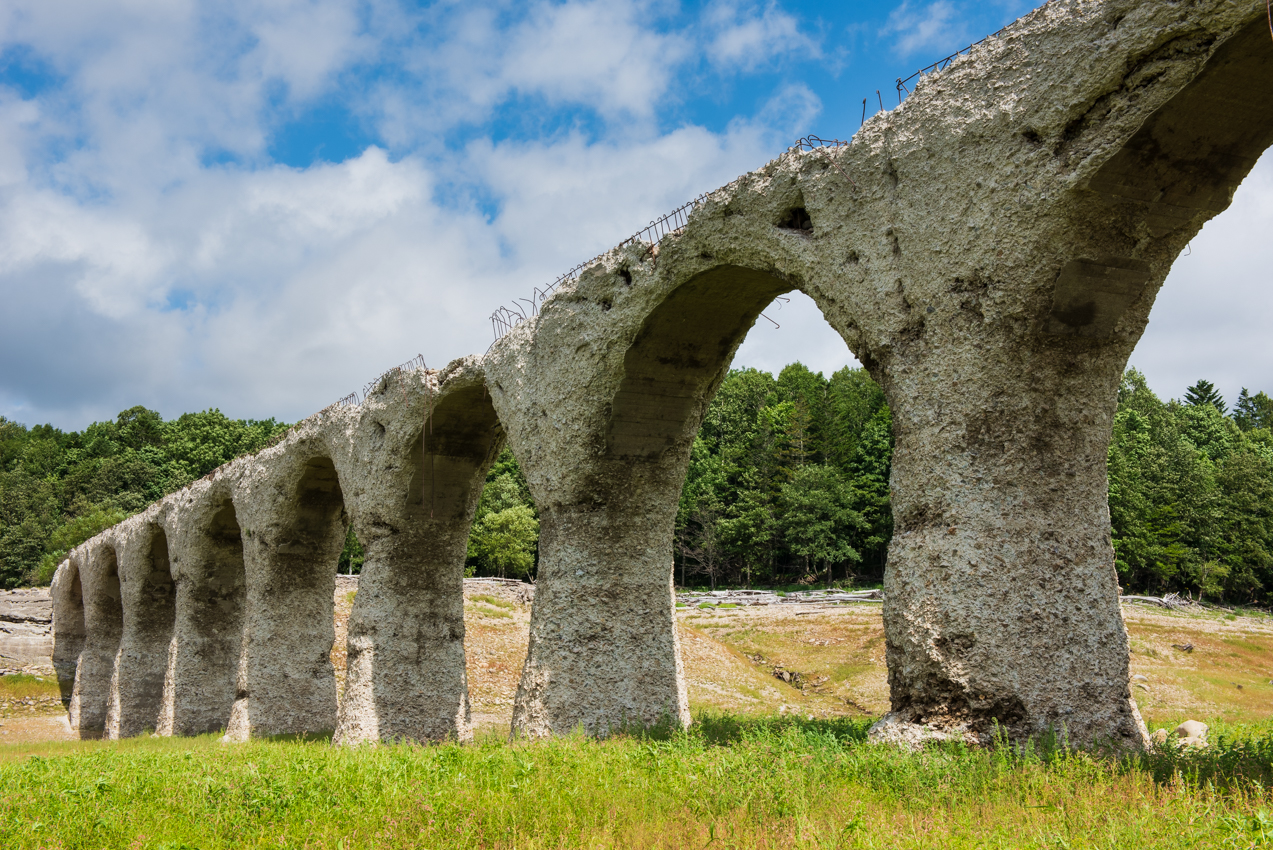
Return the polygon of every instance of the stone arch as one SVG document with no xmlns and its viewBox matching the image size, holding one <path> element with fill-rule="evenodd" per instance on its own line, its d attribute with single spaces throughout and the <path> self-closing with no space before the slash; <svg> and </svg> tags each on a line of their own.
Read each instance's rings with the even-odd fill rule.
<svg viewBox="0 0 1273 850">
<path fill-rule="evenodd" d="M 1262 11 L 1215 48 L 1197 75 L 1143 121 L 1134 134 L 1087 179 L 1087 188 L 1101 197 L 1117 215 L 1142 223 L 1152 237 L 1161 238 L 1174 234 L 1188 241 L 1205 221 L 1229 207 L 1234 191 L 1273 142 L 1273 102 L 1263 95 L 1273 83 L 1273 56 L 1268 23 Z M 1184 247 L 1179 243 L 1172 256 Z"/>
<path fill-rule="evenodd" d="M 121 572 L 124 616 L 117 675 L 116 699 L 118 708 L 106 731 L 110 738 L 130 737 L 158 728 L 163 704 L 164 684 L 174 632 L 176 605 L 176 584 L 173 578 L 167 534 L 159 522 L 151 521 L 134 528 L 125 547 L 125 565 Z"/>
<path fill-rule="evenodd" d="M 366 554 L 349 626 L 347 678 L 336 735 L 337 744 L 373 740 L 432 740 L 472 738 L 464 652 L 463 579 L 468 533 L 487 470 L 504 442 L 481 372 L 462 362 L 441 375 L 438 386 L 411 403 L 416 414 L 398 415 L 389 429 L 383 423 L 384 411 L 373 398 L 359 425 L 369 437 L 359 443 L 360 456 L 347 463 L 352 469 L 374 470 L 375 485 L 361 477 L 358 498 L 352 502 L 352 521 Z"/>
<path fill-rule="evenodd" d="M 735 352 L 763 309 L 778 296 L 795 288 L 789 280 L 743 267 L 725 265 L 701 273 L 674 289 L 648 316 L 624 356 L 622 380 L 612 400 L 606 438 L 606 452 L 615 459 L 656 459 L 670 449 L 687 447 L 693 440 L 712 395 L 727 371 Z"/>
<path fill-rule="evenodd" d="M 52 590 L 54 621 L 54 638 L 53 661 L 63 705 L 69 712 L 75 688 L 76 672 L 85 643 L 86 632 L 84 603 L 79 556 L 73 552 L 71 557 L 60 566 L 54 578 Z"/>
<path fill-rule="evenodd" d="M 700 236 L 708 228 L 693 220 L 677 242 L 659 254 L 657 270 L 644 266 L 640 307 L 614 320 L 604 343 L 591 343 L 605 352 L 594 376 L 575 378 L 576 396 L 588 406 L 578 421 L 561 412 L 585 406 L 572 399 L 539 415 L 556 429 L 578 431 L 571 446 L 531 444 L 525 467 L 541 512 L 540 569 L 533 612 L 531 645 L 514 709 L 514 733 L 534 736 L 568 731 L 578 725 L 600 736 L 626 723 L 690 722 L 677 641 L 672 592 L 672 546 L 676 510 L 694 438 L 738 347 L 766 305 L 793 288 L 808 292 L 822 308 L 822 293 L 807 284 L 808 257 L 804 256 L 819 213 L 815 197 L 792 184 L 752 214 L 738 217 L 736 226 L 753 238 L 736 259 L 720 249 L 720 235 Z M 636 264 L 619 256 L 606 261 L 607 293 L 601 273 L 579 285 L 574 298 L 613 304 L 615 313 L 638 285 L 608 267 L 612 261 L 622 272 Z M 574 468 L 549 479 L 542 467 L 565 463 Z M 527 435 L 515 432 L 510 436 L 515 449 Z M 563 447 L 572 453 L 568 459 L 553 457 Z M 549 425 L 530 423 L 541 435 Z"/>
<path fill-rule="evenodd" d="M 119 570 L 119 560 L 114 542 L 100 541 L 87 550 L 88 569 L 81 574 L 84 588 L 86 641 L 78 666 L 72 700 L 71 723 L 82 738 L 99 738 L 105 733 L 114 704 L 112 697 L 124 618 Z"/>
<path fill-rule="evenodd" d="M 235 510 L 243 529 L 247 585 L 246 622 L 235 699 L 226 735 L 233 741 L 259 735 L 331 733 L 336 725 L 337 694 L 331 651 L 334 640 L 334 596 L 337 567 L 349 525 L 344 493 L 331 451 L 324 442 L 313 439 L 286 445 L 283 456 L 235 489 Z"/>
<path fill-rule="evenodd" d="M 243 642 L 246 596 L 246 576 L 242 532 L 228 486 L 219 486 L 202 495 L 184 522 L 188 524 L 179 540 L 180 561 L 176 591 L 174 636 L 164 686 L 163 709 L 158 731 L 162 735 L 197 735 L 226 729 L 235 697 L 236 683 Z"/>
</svg>

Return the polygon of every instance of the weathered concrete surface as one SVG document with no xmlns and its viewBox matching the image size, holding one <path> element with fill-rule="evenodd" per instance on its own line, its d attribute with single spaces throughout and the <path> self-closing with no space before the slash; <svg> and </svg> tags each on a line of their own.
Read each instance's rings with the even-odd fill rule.
<svg viewBox="0 0 1273 850">
<path fill-rule="evenodd" d="M 53 655 L 76 728 L 82 735 L 196 734 L 223 729 L 230 741 L 265 735 L 335 732 L 337 741 L 470 738 L 464 662 L 462 585 L 467 532 L 488 465 L 503 445 L 478 362 L 470 358 L 439 373 L 423 369 L 390 376 L 359 407 L 333 407 L 297 425 L 279 445 L 234 462 L 76 548 L 59 570 L 52 587 L 57 637 Z M 352 521 L 368 556 L 351 625 L 344 713 L 338 713 L 336 685 L 330 658 L 333 636 L 332 600 L 337 560 Z"/>
<path fill-rule="evenodd" d="M 165 676 L 161 711 L 156 731 L 164 735 L 195 735 L 226 729 L 236 693 L 238 665 L 241 657 L 246 598 L 246 578 L 242 534 L 233 504 L 229 479 L 219 477 L 197 483 L 167 511 L 167 525 L 172 531 L 170 550 L 175 582 L 175 620 Z"/>
<path fill-rule="evenodd" d="M 788 153 L 703 199 L 684 227 L 655 244 L 631 243 L 597 260 L 482 357 L 458 361 L 440 375 L 422 370 L 394 377 L 358 407 L 335 407 L 302 422 L 281 445 L 236 462 L 74 551 L 57 590 L 71 600 L 74 574 L 82 580 L 86 634 L 70 709 L 83 731 L 104 727 L 108 697 L 127 716 L 113 659 L 133 646 L 109 567 L 133 524 L 158 522 L 172 546 L 177 610 L 164 705 L 182 704 L 181 652 L 196 624 L 184 564 L 236 561 L 229 522 L 215 557 L 205 539 L 214 483 L 222 481 L 240 532 L 246 589 L 231 737 L 336 728 L 338 741 L 467 735 L 459 585 L 464 537 L 489 456 L 506 437 L 525 473 L 542 517 L 539 573 L 530 644 L 514 715 L 514 733 L 529 736 L 689 719 L 672 615 L 671 548 L 674 515 L 693 437 L 735 350 L 765 304 L 792 288 L 808 294 L 885 391 L 894 419 L 893 536 L 884 607 L 892 707 L 878 737 L 984 739 L 996 722 L 1018 740 L 1059 728 L 1076 744 L 1144 745 L 1145 733 L 1128 688 L 1127 639 L 1118 606 L 1106 497 L 1105 463 L 1117 383 L 1172 262 L 1204 222 L 1220 211 L 1273 136 L 1273 49 L 1261 1 L 1056 0 L 921 82 L 901 107 L 870 119 L 847 147 Z M 338 714 L 329 658 L 334 560 L 349 521 L 368 544 L 368 570 L 349 634 L 350 687 Z"/>
</svg>

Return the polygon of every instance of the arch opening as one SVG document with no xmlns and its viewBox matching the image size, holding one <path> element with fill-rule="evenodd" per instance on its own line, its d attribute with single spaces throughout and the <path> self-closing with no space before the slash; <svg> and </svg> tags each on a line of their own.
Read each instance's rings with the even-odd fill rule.
<svg viewBox="0 0 1273 850">
<path fill-rule="evenodd" d="M 1175 249 L 1180 251 L 1202 222 L 1227 208 L 1237 187 L 1273 142 L 1273 100 L 1266 96 L 1273 82 L 1268 23 L 1262 13 L 1217 49 L 1198 76 L 1149 117 L 1123 148 L 1106 162 L 1089 181 L 1089 187 L 1116 206 L 1130 206 L 1156 238 L 1179 232 L 1185 237 Z"/>
<path fill-rule="evenodd" d="M 147 539 L 139 559 L 130 570 L 128 582 L 138 581 L 141 585 L 130 593 L 130 601 L 126 609 L 116 688 L 118 703 L 118 720 L 108 731 L 112 737 L 130 737 L 148 730 L 157 730 L 163 722 L 164 686 L 172 652 L 176 610 L 176 586 L 172 575 L 167 535 L 158 523 L 149 523 L 146 528 Z"/>
<path fill-rule="evenodd" d="M 56 621 L 54 637 L 53 662 L 58 682 L 61 700 L 64 708 L 70 711 L 75 688 L 77 669 L 85 644 L 85 609 L 81 577 L 78 559 L 72 556 L 67 563 L 68 573 L 60 582 L 64 588 L 55 598 L 54 614 Z"/>
<path fill-rule="evenodd" d="M 730 370 L 733 360 L 748 333 L 768 332 L 757 323 L 762 310 L 793 286 L 769 274 L 723 266 L 680 286 L 651 314 L 625 358 L 625 375 L 612 408 L 607 449 L 623 458 L 651 461 L 668 452 L 682 482 L 672 541 L 674 576 L 682 586 L 720 583 L 782 585 L 882 580 L 892 526 L 888 484 L 892 446 L 892 419 L 881 388 L 859 367 L 842 339 L 844 366 L 825 377 L 792 358 L 776 375 L 756 369 Z"/>
</svg>

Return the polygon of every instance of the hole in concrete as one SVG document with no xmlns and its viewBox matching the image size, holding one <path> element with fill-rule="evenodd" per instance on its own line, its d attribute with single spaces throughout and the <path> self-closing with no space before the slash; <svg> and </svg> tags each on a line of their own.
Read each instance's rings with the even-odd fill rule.
<svg viewBox="0 0 1273 850">
<path fill-rule="evenodd" d="M 347 534 L 338 565 L 337 572 L 342 575 L 359 575 L 365 560 L 365 553 L 353 527 L 351 523 Z"/>
<path fill-rule="evenodd" d="M 810 215 L 803 206 L 797 206 L 787 211 L 777 224 L 778 228 L 792 230 L 807 234 L 812 233 L 813 225 Z"/>
<path fill-rule="evenodd" d="M 624 284 L 630 286 L 632 283 L 632 276 L 630 270 L 623 268 L 618 271 L 619 276 L 624 282 Z"/>
</svg>

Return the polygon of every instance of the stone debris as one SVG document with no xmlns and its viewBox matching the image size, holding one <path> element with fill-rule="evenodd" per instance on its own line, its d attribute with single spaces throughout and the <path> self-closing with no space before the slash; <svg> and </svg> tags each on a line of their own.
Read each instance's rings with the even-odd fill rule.
<svg viewBox="0 0 1273 850">
<path fill-rule="evenodd" d="M 1164 728 L 1157 729 L 1151 736 L 1151 741 L 1155 744 L 1161 746 L 1170 745 L 1183 748 L 1204 748 L 1208 747 L 1207 736 L 1209 728 L 1205 723 L 1193 720 L 1187 720 L 1180 724 L 1170 733 Z"/>
</svg>

